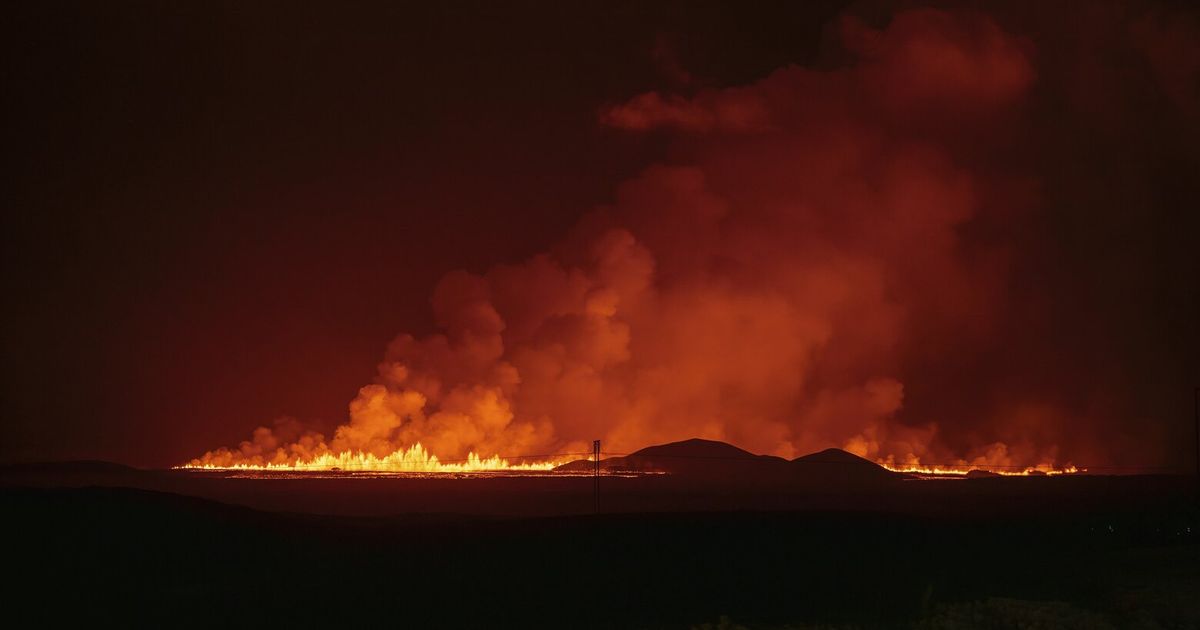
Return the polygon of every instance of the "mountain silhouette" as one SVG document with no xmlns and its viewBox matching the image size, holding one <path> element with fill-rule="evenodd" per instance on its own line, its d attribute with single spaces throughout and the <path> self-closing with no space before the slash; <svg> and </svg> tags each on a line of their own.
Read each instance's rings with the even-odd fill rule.
<svg viewBox="0 0 1200 630">
<path fill-rule="evenodd" d="M 1001 477 L 1000 473 L 979 469 L 972 469 L 967 472 L 965 476 L 968 479 L 995 478 Z"/>
<path fill-rule="evenodd" d="M 842 450 L 833 448 L 789 460 L 774 456 L 754 454 L 724 442 L 700 439 L 690 439 L 677 442 L 647 447 L 628 455 L 601 459 L 601 469 L 610 473 L 630 472 L 649 473 L 665 473 L 682 477 L 701 477 L 731 483 L 739 482 L 796 484 L 819 487 L 835 487 L 896 480 L 906 476 L 884 469 L 875 463 Z M 555 468 L 562 472 L 590 472 L 595 468 L 591 460 L 577 460 Z"/>
<path fill-rule="evenodd" d="M 787 460 L 771 456 L 756 455 L 724 442 L 695 438 L 681 441 L 647 447 L 630 454 L 602 459 L 600 463 L 603 470 L 610 472 L 668 473 L 677 475 L 702 476 L 723 475 L 731 472 L 754 475 L 772 472 L 782 472 L 787 465 Z M 594 464 L 591 460 L 577 460 L 560 466 L 555 470 L 573 472 L 587 472 L 593 470 Z"/>
<path fill-rule="evenodd" d="M 72 461 L 11 463 L 0 465 L 0 486 L 38 486 L 55 485 L 67 487 L 97 485 L 132 485 L 151 474 L 146 471 L 113 462 L 93 460 L 70 460 Z"/>
<path fill-rule="evenodd" d="M 4 464 L 0 465 L 0 473 L 47 472 L 54 472 L 66 474 L 85 474 L 108 473 L 136 474 L 140 470 L 123 464 L 101 460 L 68 460 L 64 461 L 26 462 Z"/>
<path fill-rule="evenodd" d="M 858 482 L 885 481 L 905 478 L 907 475 L 890 471 L 877 464 L 866 459 L 837 448 L 831 448 L 796 458 L 790 462 L 798 473 L 807 479 L 836 482 Z"/>
<path fill-rule="evenodd" d="M 629 455 L 628 457 L 677 457 L 723 459 L 749 459 L 766 458 L 778 461 L 782 458 L 756 455 L 725 442 L 695 438 L 686 440 L 646 447 Z"/>
</svg>

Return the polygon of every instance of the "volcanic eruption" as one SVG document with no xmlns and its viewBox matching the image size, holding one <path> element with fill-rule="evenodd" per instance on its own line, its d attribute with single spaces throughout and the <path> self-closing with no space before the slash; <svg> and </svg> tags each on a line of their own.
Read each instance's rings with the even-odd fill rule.
<svg viewBox="0 0 1200 630">
<path fill-rule="evenodd" d="M 1037 252 L 1023 239 L 1046 206 L 1037 173 L 1023 156 L 1031 95 L 1039 82 L 1034 45 L 979 13 L 920 10 L 900 13 L 883 29 L 847 17 L 834 26 L 846 61 L 817 67 L 786 66 L 751 84 L 725 88 L 684 86 L 682 93 L 647 92 L 602 108 L 597 120 L 613 134 L 656 134 L 671 143 L 670 157 L 617 186 L 612 202 L 587 213 L 556 245 L 522 262 L 445 274 L 430 299 L 438 330 L 428 335 L 399 334 L 388 346 L 374 379 L 349 404 L 349 419 L 328 434 L 288 418 L 260 428 L 240 446 L 208 451 L 188 466 L 398 470 L 547 469 L 588 451 L 591 439 L 602 438 L 606 451 L 628 453 L 651 444 L 694 438 L 727 441 L 751 451 L 789 459 L 833 446 L 896 469 L 1054 470 L 1069 463 L 1108 457 L 1093 437 L 1069 434 L 1073 426 L 1107 427 L 1120 421 L 1120 404 L 1105 387 L 1101 367 L 1053 394 L 1042 377 L 1063 354 L 1042 322 L 1055 318 L 1055 300 L 1013 279 L 1016 272 L 1038 264 Z"/>
</svg>

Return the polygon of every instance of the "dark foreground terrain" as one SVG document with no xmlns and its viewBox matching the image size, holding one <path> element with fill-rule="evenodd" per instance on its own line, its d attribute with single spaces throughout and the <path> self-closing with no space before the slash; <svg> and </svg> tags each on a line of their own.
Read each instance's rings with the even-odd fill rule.
<svg viewBox="0 0 1200 630">
<path fill-rule="evenodd" d="M 739 481 L 676 475 L 602 479 L 602 514 L 591 514 L 591 478 L 402 479 L 249 479 L 82 464 L 6 468 L 0 476 L 0 498 L 8 525 L 4 606 L 7 627 L 41 626 L 68 619 L 121 627 L 234 626 L 532 627 L 1051 628 L 1192 628 L 1200 626 L 1200 525 L 1192 481 L 1181 477 L 1091 477 L 936 481 L 888 479 L 823 493 L 803 484 L 747 487 Z"/>
</svg>

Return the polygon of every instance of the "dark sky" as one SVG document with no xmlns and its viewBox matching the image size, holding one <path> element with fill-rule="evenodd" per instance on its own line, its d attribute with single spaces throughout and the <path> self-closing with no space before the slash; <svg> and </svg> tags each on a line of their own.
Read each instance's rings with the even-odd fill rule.
<svg viewBox="0 0 1200 630">
<path fill-rule="evenodd" d="M 241 440 L 248 429 L 285 412 L 303 418 L 340 419 L 355 390 L 371 378 L 384 346 L 398 331 L 429 329 L 428 297 L 437 278 L 447 270 L 518 260 L 546 247 L 594 204 L 611 197 L 613 185 L 651 162 L 661 143 L 600 129 L 596 111 L 606 103 L 670 83 L 653 61 L 659 39 L 678 40 L 716 82 L 742 82 L 814 53 L 832 9 L 817 2 L 803 8 L 765 5 L 749 13 L 730 7 L 604 3 L 558 10 L 551 2 L 501 8 L 493 3 L 444 4 L 423 10 L 408 3 L 313 3 L 65 3 L 23 6 L 8 18 L 7 90 L 18 108 L 10 117 L 15 190 L 4 218 L 6 317 L 3 454 L 8 458 L 101 457 L 139 464 L 173 463 L 203 447 Z"/>
<path fill-rule="evenodd" d="M 27 3 L 6 18 L 5 55 L 11 178 L 4 221 L 5 361 L 0 455 L 4 460 L 102 458 L 138 465 L 166 466 L 244 438 L 252 428 L 283 414 L 333 426 L 358 388 L 373 379 L 386 343 L 400 331 L 432 331 L 429 295 L 444 272 L 520 261 L 555 244 L 591 207 L 611 201 L 618 183 L 682 150 L 663 133 L 632 134 L 598 124 L 599 111 L 650 90 L 682 92 L 752 83 L 786 64 L 837 65 L 828 26 L 847 3 L 624 3 L 448 4 L 422 9 L 403 3 L 56 3 Z M 1107 338 L 1129 370 L 1113 378 L 1128 385 L 1145 416 L 1120 425 L 1128 431 L 1145 422 L 1170 439 L 1188 436 L 1191 386 L 1197 378 L 1197 156 L 1185 140 L 1196 137 L 1193 48 L 1167 49 L 1161 67 L 1182 67 L 1183 117 L 1156 116 L 1165 96 L 1138 95 L 1153 69 L 1130 63 L 1120 47 L 1107 47 L 1110 24 L 1125 25 L 1126 8 L 1081 24 L 1064 11 L 1046 16 L 1032 3 L 998 14 L 997 20 L 1036 45 L 1039 82 L 1025 133 L 1055 137 L 1036 144 L 1045 197 L 1058 211 L 1015 237 L 1032 251 L 1018 266 L 1032 288 L 1029 303 L 1053 293 L 1064 336 L 1088 327 L 1058 350 L 1081 358 Z M 859 3 L 849 9 L 872 23 L 886 23 L 891 7 Z M 1081 92 L 1089 97 L 1087 126 L 1076 117 Z M 1111 73 L 1119 74 L 1120 97 L 1106 91 Z M 1081 58 L 1093 59 L 1104 72 L 1081 71 Z"/>
</svg>

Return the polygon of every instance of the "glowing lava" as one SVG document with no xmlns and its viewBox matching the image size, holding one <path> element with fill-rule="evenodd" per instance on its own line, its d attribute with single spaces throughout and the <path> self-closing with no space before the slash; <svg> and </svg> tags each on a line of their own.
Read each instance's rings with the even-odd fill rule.
<svg viewBox="0 0 1200 630">
<path fill-rule="evenodd" d="M 407 449 L 399 449 L 382 457 L 359 451 L 354 452 L 326 453 L 282 462 L 213 464 L 195 460 L 176 468 L 202 470 L 347 471 L 453 473 L 496 471 L 548 471 L 564 461 L 544 461 L 525 463 L 512 463 L 498 456 L 483 458 L 472 451 L 465 460 L 442 461 L 418 443 Z"/>
<path fill-rule="evenodd" d="M 1057 475 L 1087 472 L 1071 465 L 1062 468 L 1058 468 L 1048 464 L 1022 468 L 1011 468 L 997 469 L 993 466 L 964 464 L 958 465 L 925 465 L 918 463 L 901 464 L 885 461 L 876 461 L 879 465 L 891 471 L 896 472 L 935 476 L 963 476 L 972 471 L 982 471 L 987 473 L 1005 476 Z"/>
</svg>

